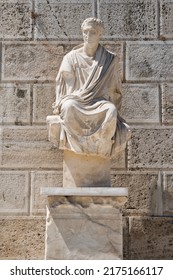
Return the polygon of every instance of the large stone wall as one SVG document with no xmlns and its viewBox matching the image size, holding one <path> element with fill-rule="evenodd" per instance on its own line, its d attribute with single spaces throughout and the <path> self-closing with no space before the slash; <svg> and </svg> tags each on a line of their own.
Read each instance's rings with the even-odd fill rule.
<svg viewBox="0 0 173 280">
<path fill-rule="evenodd" d="M 55 78 L 63 56 L 74 46 L 82 41 L 80 24 L 86 17 L 97 16 L 105 21 L 105 31 L 103 43 L 106 47 L 118 53 L 120 59 L 121 73 L 123 84 L 124 97 L 122 107 L 122 115 L 132 127 L 132 138 L 125 153 L 112 162 L 112 187 L 129 187 L 129 198 L 123 210 L 124 216 L 124 259 L 173 259 L 173 253 L 173 23 L 172 19 L 173 11 L 173 0 L 51 0 L 0 0 L 0 145 L 0 259 L 44 259 L 45 198 L 40 196 L 40 186 L 62 186 L 62 153 L 48 142 L 45 118 L 52 113 L 51 106 L 55 97 Z"/>
</svg>

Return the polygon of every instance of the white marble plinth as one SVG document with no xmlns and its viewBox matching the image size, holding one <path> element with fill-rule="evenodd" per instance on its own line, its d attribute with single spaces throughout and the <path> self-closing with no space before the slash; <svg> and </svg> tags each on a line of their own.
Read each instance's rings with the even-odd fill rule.
<svg viewBox="0 0 173 280">
<path fill-rule="evenodd" d="M 64 188 L 71 187 L 69 188 L 82 187 L 110 187 L 110 158 L 104 158 L 99 156 L 87 155 L 83 155 L 77 154 L 67 150 L 64 151 L 63 174 L 63 186 Z"/>
</svg>

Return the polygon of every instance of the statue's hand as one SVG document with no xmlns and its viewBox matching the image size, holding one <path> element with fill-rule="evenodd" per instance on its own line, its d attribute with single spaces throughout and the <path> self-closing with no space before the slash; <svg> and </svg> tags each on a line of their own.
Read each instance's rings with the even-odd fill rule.
<svg viewBox="0 0 173 280">
<path fill-rule="evenodd" d="M 52 105 L 53 111 L 54 116 L 55 115 L 59 115 L 60 111 L 59 113 L 59 107 L 60 106 L 56 105 L 55 101 Z"/>
</svg>

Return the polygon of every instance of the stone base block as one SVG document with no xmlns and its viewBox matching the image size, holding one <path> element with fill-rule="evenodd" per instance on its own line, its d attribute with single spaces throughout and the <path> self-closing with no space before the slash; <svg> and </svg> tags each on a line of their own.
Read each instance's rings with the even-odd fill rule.
<svg viewBox="0 0 173 280">
<path fill-rule="evenodd" d="M 46 224 L 46 260 L 55 259 L 59 259 L 63 260 L 68 259 L 86 260 L 95 259 L 122 259 L 122 219 L 120 211 L 116 206 L 117 202 L 115 198 L 102 197 L 101 201 L 95 197 L 61 197 L 56 196 L 52 197 L 48 197 L 47 219 Z"/>
<path fill-rule="evenodd" d="M 65 150 L 64 152 L 63 173 L 63 186 L 64 188 L 71 187 L 69 188 L 82 187 L 110 187 L 110 159 L 108 158 L 104 158 L 99 156 L 83 155 L 77 154 L 70 151 Z"/>
</svg>

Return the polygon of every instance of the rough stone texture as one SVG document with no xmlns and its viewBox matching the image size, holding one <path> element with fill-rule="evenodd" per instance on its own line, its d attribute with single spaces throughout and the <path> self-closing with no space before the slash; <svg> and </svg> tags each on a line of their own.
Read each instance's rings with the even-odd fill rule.
<svg viewBox="0 0 173 280">
<path fill-rule="evenodd" d="M 163 85 L 162 86 L 162 90 L 163 94 L 162 101 L 162 120 L 164 124 L 173 124 L 173 84 L 165 84 Z"/>
<path fill-rule="evenodd" d="M 161 20 L 161 39 L 167 38 L 169 39 L 173 39 L 173 23 L 172 19 L 173 11 L 173 1 L 171 0 L 161 0 L 160 2 Z"/>
<path fill-rule="evenodd" d="M 21 215 L 25 215 L 29 214 L 29 180 L 28 173 L 26 172 L 16 171 L 18 172 L 12 171 L 0 171 L 0 211 L 1 215 L 17 215 L 17 214 Z"/>
<path fill-rule="evenodd" d="M 162 203 L 161 196 L 159 200 L 159 198 L 160 190 L 158 174 L 157 173 L 135 172 L 125 172 L 127 173 L 119 172 L 112 172 L 111 177 L 111 183 L 112 187 L 127 187 L 128 189 L 129 194 L 128 195 L 128 199 L 123 208 L 123 213 L 133 215 L 131 214 L 145 215 L 154 214 L 158 214 L 159 209 L 157 208 L 160 208 L 159 204 Z"/>
<path fill-rule="evenodd" d="M 122 259 L 122 218 L 119 209 L 113 208 L 111 204 L 107 205 L 90 203 L 87 207 L 82 207 L 81 203 L 69 203 L 66 205 L 62 203 L 62 198 L 57 198 L 52 201 L 49 200 L 49 206 L 47 214 L 46 231 L 46 259 L 88 259 Z"/>
<path fill-rule="evenodd" d="M 8 219 L 1 217 L 0 222 L 0 259 L 3 260 L 7 259 L 10 260 L 16 259 L 21 260 L 27 259 L 25 260 L 33 259 L 44 259 L 44 242 L 45 222 L 45 218 L 21 218 L 23 217 L 17 218 L 8 218 Z"/>
<path fill-rule="evenodd" d="M 32 20 L 31 15 L 32 1 L 30 0 L 1 0 L 0 3 L 0 38 L 2 40 L 27 40 L 32 38 Z"/>
<path fill-rule="evenodd" d="M 172 128 L 150 128 L 142 129 L 132 129 L 132 137 L 129 154 L 130 155 L 129 160 L 129 166 L 132 168 L 152 168 L 150 169 L 159 168 L 173 168 L 173 132 Z"/>
<path fill-rule="evenodd" d="M 173 198 L 173 173 L 164 172 L 164 177 L 163 194 L 163 207 L 164 215 L 173 216 L 173 202 L 172 204 Z"/>
<path fill-rule="evenodd" d="M 43 84 L 39 85 L 35 85 L 33 89 L 33 123 L 37 124 L 46 123 L 46 117 L 51 114 L 53 113 L 52 105 L 55 100 L 55 84 L 51 85 L 47 84 Z"/>
<path fill-rule="evenodd" d="M 54 82 L 56 76 L 63 56 L 66 48 L 62 44 L 52 43 L 46 42 L 42 44 L 34 43 L 9 43 L 3 44 L 3 49 L 4 55 L 3 59 L 2 80 L 11 80 L 13 81 L 18 80 L 34 80 L 38 81 L 49 80 L 53 80 Z"/>
<path fill-rule="evenodd" d="M 159 111 L 160 113 L 159 90 L 157 85 L 152 85 L 148 86 L 147 84 L 124 84 L 123 89 L 123 95 L 121 113 L 122 117 L 129 123 L 159 123 L 160 120 Z"/>
<path fill-rule="evenodd" d="M 46 212 L 46 202 L 47 198 L 41 195 L 40 194 L 40 188 L 45 186 L 46 187 L 62 187 L 62 182 L 63 180 L 62 175 L 62 171 L 43 171 L 37 172 L 33 171 L 31 174 L 31 212 L 36 215 L 39 214 L 45 214 Z"/>
<path fill-rule="evenodd" d="M 128 81 L 173 81 L 173 43 L 170 41 L 165 42 L 161 42 L 157 41 L 158 42 L 131 42 L 127 43 L 127 53 L 126 62 L 127 66 L 126 71 L 126 76 Z"/>
<path fill-rule="evenodd" d="M 105 38 L 129 38 L 133 39 L 138 38 L 157 38 L 157 1 L 153 0 L 99 0 L 99 16 L 105 23 Z"/>
<path fill-rule="evenodd" d="M 1 146 L 2 156 L 0 164 L 0 167 L 17 168 L 37 168 L 35 169 L 44 168 L 50 168 L 54 169 L 57 168 L 62 167 L 62 152 L 49 143 L 47 139 L 47 131 L 46 127 L 39 127 L 35 126 L 33 127 L 4 127 L 2 130 L 2 138 L 3 140 Z"/>
<path fill-rule="evenodd" d="M 131 217 L 130 220 L 130 226 L 129 230 L 130 240 L 130 246 L 129 250 L 131 255 L 130 259 L 140 260 L 144 259 L 148 260 L 152 259 L 157 260 L 164 260 L 173 259 L 173 218 L 151 218 L 135 217 Z"/>
<path fill-rule="evenodd" d="M 39 16 L 36 16 L 35 35 L 37 39 L 54 39 L 58 40 L 60 39 L 67 40 L 70 38 L 76 39 L 81 38 L 82 34 L 81 29 L 81 23 L 85 18 L 90 17 L 94 15 L 94 1 L 90 0 L 84 0 L 80 1 L 76 0 L 65 0 L 67 1 L 59 0 L 48 0 L 50 1 L 42 0 L 36 0 L 36 14 Z"/>
<path fill-rule="evenodd" d="M 28 85 L 20 85 L 20 86 L 13 84 L 0 84 L 0 97 L 1 95 L 0 102 L 0 123 L 4 124 L 8 123 L 13 124 L 29 124 L 30 122 L 30 86 Z"/>
</svg>

